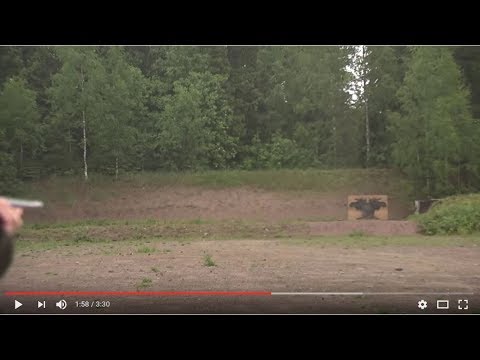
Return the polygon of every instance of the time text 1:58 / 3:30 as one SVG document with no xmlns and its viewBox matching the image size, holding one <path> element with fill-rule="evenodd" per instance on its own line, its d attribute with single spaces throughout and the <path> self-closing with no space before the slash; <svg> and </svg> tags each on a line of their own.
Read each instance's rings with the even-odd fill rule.
<svg viewBox="0 0 480 360">
<path fill-rule="evenodd" d="M 75 304 L 77 308 L 107 308 L 111 306 L 110 301 L 95 300 L 93 301 L 83 300 L 81 301 L 76 301 Z"/>
</svg>

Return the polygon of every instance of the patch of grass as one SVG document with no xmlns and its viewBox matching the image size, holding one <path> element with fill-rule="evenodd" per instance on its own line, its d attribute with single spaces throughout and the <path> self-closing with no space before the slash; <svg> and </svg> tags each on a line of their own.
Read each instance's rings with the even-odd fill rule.
<svg viewBox="0 0 480 360">
<path fill-rule="evenodd" d="M 200 218 L 198 219 L 191 220 L 193 221 L 190 223 L 195 224 L 203 224 L 207 223 L 206 221 Z"/>
<path fill-rule="evenodd" d="M 81 234 L 76 234 L 73 240 L 73 241 L 77 243 L 82 242 L 93 242 L 96 240 L 88 235 L 89 234 L 83 233 L 79 233 Z"/>
<path fill-rule="evenodd" d="M 344 189 L 355 189 L 358 191 L 368 191 L 375 188 L 379 191 L 388 193 L 388 190 L 397 190 L 403 188 L 399 183 L 405 182 L 400 175 L 388 170 L 378 169 L 371 170 L 376 173 L 371 178 L 370 170 L 360 169 L 339 169 L 333 170 L 311 169 L 304 170 L 296 169 L 281 169 L 279 170 L 268 170 L 246 171 L 239 170 L 219 171 L 208 171 L 200 173 L 191 173 L 183 174 L 178 180 L 184 185 L 189 185 L 218 188 L 245 186 L 249 186 L 261 188 L 266 190 L 287 191 L 312 191 L 329 192 Z M 370 179 L 375 179 L 373 185 Z"/>
<path fill-rule="evenodd" d="M 366 233 L 360 230 L 356 230 L 352 231 L 349 235 L 351 237 L 356 237 L 354 238 L 362 237 L 366 235 Z"/>
<path fill-rule="evenodd" d="M 154 248 L 153 248 L 146 246 L 144 246 L 137 249 L 138 254 L 139 253 L 143 253 L 148 254 L 153 253 L 157 250 Z"/>
<path fill-rule="evenodd" d="M 141 282 L 137 285 L 137 291 L 147 288 L 152 286 L 152 280 L 148 278 L 143 278 Z"/>
<path fill-rule="evenodd" d="M 275 223 L 235 220 L 227 221 L 219 221 L 198 219 L 179 221 L 163 220 L 139 220 L 99 221 L 94 226 L 94 222 L 80 222 L 76 224 L 54 224 L 50 227 L 45 225 L 25 226 L 19 232 L 15 240 L 16 248 L 21 251 L 43 251 L 67 246 L 75 251 L 79 248 L 99 246 L 113 246 L 117 248 L 129 245 L 132 250 L 147 254 L 157 251 L 168 253 L 171 249 L 155 249 L 155 244 L 162 243 L 169 246 L 177 242 L 181 245 L 197 241 L 224 241 L 232 239 L 277 239 L 281 242 L 296 244 L 302 243 L 306 246 L 320 245 L 324 246 L 335 245 L 357 247 L 381 246 L 390 244 L 440 246 L 444 245 L 461 246 L 479 245 L 479 236 L 464 236 L 448 237 L 436 236 L 430 240 L 427 236 L 418 235 L 414 236 L 392 237 L 372 236 L 358 232 L 353 232 L 347 236 L 321 236 L 309 237 L 309 227 L 306 221 L 286 221 Z M 204 235 L 208 233 L 208 240 Z M 106 255 L 109 250 L 103 251 Z"/>
<path fill-rule="evenodd" d="M 157 273 L 159 272 L 159 269 L 156 267 L 152 267 L 151 270 L 152 272 Z"/>
<path fill-rule="evenodd" d="M 359 237 L 351 236 L 296 236 L 289 238 L 272 239 L 272 244 L 280 244 L 306 248 L 311 247 L 327 248 L 332 247 L 367 250 L 376 247 L 382 247 L 409 246 L 421 248 L 450 247 L 480 247 L 480 236 L 475 234 L 469 235 L 458 235 L 442 236 L 438 235 L 426 236 L 420 234 L 412 236 L 373 236 L 367 235 Z M 89 254 L 99 254 L 105 256 L 116 256 L 120 254 L 130 254 L 137 249 L 148 246 L 139 246 L 138 241 L 127 241 L 116 242 L 107 245 L 100 243 L 75 243 L 71 240 L 22 241 L 16 241 L 16 256 L 27 256 L 40 259 L 44 251 L 53 251 L 63 256 L 81 256 Z M 202 265 L 209 267 L 217 265 L 210 254 L 203 253 Z M 169 244 L 182 244 L 178 239 L 169 239 Z M 211 239 L 208 241 L 216 241 L 220 242 L 229 241 L 229 238 L 220 238 L 216 240 Z M 162 253 L 169 253 L 171 249 L 162 249 Z M 173 265 L 166 265 L 165 269 L 173 269 Z M 200 237 L 192 241 L 203 241 Z M 246 239 L 258 239 L 261 237 L 251 237 Z M 68 242 L 74 246 L 65 247 Z M 151 272 L 156 272 L 153 267 Z"/>
<path fill-rule="evenodd" d="M 36 230 L 41 229 L 51 229 L 70 228 L 89 227 L 87 226 L 95 227 L 99 227 L 117 225 L 123 225 L 136 224 L 140 225 L 145 224 L 150 224 L 158 222 L 158 221 L 150 219 L 146 220 L 134 220 L 130 221 L 109 219 L 85 219 L 85 220 L 44 223 L 25 224 L 25 229 L 32 229 Z"/>
<path fill-rule="evenodd" d="M 44 251 L 58 248 L 59 246 L 63 246 L 66 242 L 50 240 L 47 240 L 43 241 L 20 241 L 16 242 L 15 246 L 16 250 L 21 251 Z"/>
<path fill-rule="evenodd" d="M 126 186 L 130 189 L 137 188 L 148 191 L 148 187 L 179 186 L 192 186 L 217 189 L 245 186 L 277 191 L 304 191 L 327 192 L 346 190 L 350 192 L 371 192 L 393 194 L 405 194 L 410 188 L 408 181 L 400 174 L 392 170 L 384 169 L 277 169 L 273 170 L 225 170 L 175 173 L 147 172 L 124 174 L 115 182 L 112 177 L 93 173 L 89 174 L 89 182 L 85 183 L 77 176 L 53 176 L 42 181 L 31 183 L 22 190 L 22 196 L 40 198 L 51 203 L 60 203 L 72 205 L 78 198 L 80 193 L 83 200 L 95 202 L 107 200 L 108 198 L 124 196 Z"/>
<path fill-rule="evenodd" d="M 287 244 L 311 246 L 335 246 L 353 248 L 362 248 L 367 249 L 371 247 L 390 246 L 411 246 L 428 247 L 451 246 L 480 246 L 480 237 L 475 235 L 439 236 L 425 236 L 421 235 L 407 236 L 375 236 L 367 235 L 362 237 L 342 236 L 320 236 L 310 237 L 306 239 L 298 237 L 294 238 L 277 240 Z"/>
<path fill-rule="evenodd" d="M 204 257 L 204 266 L 210 267 L 215 266 L 216 266 L 216 264 L 211 257 L 211 255 L 210 254 L 206 254 Z"/>
<path fill-rule="evenodd" d="M 448 197 L 434 204 L 428 212 L 411 218 L 418 222 L 423 232 L 428 235 L 443 234 L 472 234 L 480 231 L 480 194 L 471 194 L 467 195 L 461 195 Z"/>
</svg>

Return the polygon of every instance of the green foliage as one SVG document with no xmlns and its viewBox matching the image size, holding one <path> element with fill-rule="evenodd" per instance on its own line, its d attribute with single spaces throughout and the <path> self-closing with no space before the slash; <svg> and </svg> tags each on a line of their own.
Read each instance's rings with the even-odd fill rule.
<svg viewBox="0 0 480 360">
<path fill-rule="evenodd" d="M 294 140 L 283 137 L 279 131 L 274 134 L 271 142 L 266 144 L 261 143 L 257 134 L 253 139 L 253 143 L 249 148 L 249 155 L 244 161 L 243 166 L 245 170 L 260 169 L 270 169 L 293 168 L 304 168 L 311 164 L 309 161 L 309 153 L 304 149 L 300 148 Z"/>
<path fill-rule="evenodd" d="M 146 119 L 144 106 L 146 98 L 148 83 L 139 69 L 128 64 L 123 49 L 115 47 L 107 49 L 102 59 L 106 72 L 102 92 L 104 96 L 104 112 L 98 120 L 92 135 L 92 152 L 94 156 L 92 163 L 94 169 L 116 175 L 119 168 L 127 170 L 138 170 L 133 164 L 138 160 L 136 156 L 137 142 L 142 130 L 141 124 Z M 109 164 L 104 163 L 109 160 Z"/>
<path fill-rule="evenodd" d="M 17 47 L 9 46 L 0 46 L 0 84 L 2 84 L 7 80 L 13 76 L 18 75 L 21 70 L 23 65 L 23 61 L 22 57 L 21 48 Z"/>
<path fill-rule="evenodd" d="M 463 85 L 461 74 L 448 48 L 421 47 L 414 50 L 403 85 L 398 92 L 401 108 L 400 112 L 390 114 L 389 121 L 391 134 L 394 139 L 392 146 L 392 154 L 394 162 L 416 182 L 417 192 L 435 196 L 450 194 L 461 187 L 478 173 L 478 156 L 480 149 L 473 139 L 479 135 L 480 128 L 471 117 L 468 101 L 468 92 Z M 470 164 L 469 169 L 463 164 Z M 477 159 L 471 158 L 474 153 Z"/>
<path fill-rule="evenodd" d="M 0 146 L 3 184 L 17 179 L 28 180 L 47 174 L 80 176 L 87 170 L 84 154 L 90 171 L 120 178 L 136 171 L 181 171 L 331 168 L 374 166 L 401 168 L 415 184 L 417 194 L 439 195 L 479 190 L 480 184 L 480 122 L 470 114 L 478 115 L 479 103 L 478 80 L 480 59 L 476 48 L 341 46 L 306 47 L 302 46 L 145 46 L 121 47 L 96 46 L 88 47 L 0 47 L 0 125 L 3 135 Z M 367 118 L 370 148 L 368 163 L 366 159 Z"/>
<path fill-rule="evenodd" d="M 389 140 L 387 130 L 387 116 L 389 112 L 398 111 L 398 98 L 396 95 L 398 89 L 401 85 L 404 73 L 400 63 L 403 59 L 398 53 L 396 48 L 387 46 L 370 46 L 364 47 L 365 59 L 361 58 L 359 71 L 362 75 L 361 80 L 365 79 L 363 92 L 357 92 L 360 99 L 358 104 L 362 121 L 362 154 L 364 158 L 366 154 L 365 121 L 366 112 L 368 111 L 370 145 L 369 164 L 364 163 L 369 166 L 384 165 L 388 163 L 389 157 Z M 365 102 L 369 102 L 367 108 L 365 108 Z"/>
<path fill-rule="evenodd" d="M 13 160 L 8 154 L 0 152 L 0 194 L 7 194 L 11 195 L 15 192 L 17 183 L 16 174 L 16 169 Z"/>
<path fill-rule="evenodd" d="M 37 96 L 37 100 L 38 110 L 42 118 L 48 117 L 50 111 L 47 91 L 51 84 L 52 78 L 55 73 L 58 72 L 62 64 L 56 54 L 55 48 L 51 47 L 33 47 L 31 48 L 24 48 L 24 51 L 29 50 L 24 56 L 24 66 L 20 74 L 26 81 L 29 88 L 36 92 Z"/>
<path fill-rule="evenodd" d="M 338 154 L 343 145 L 339 140 L 340 124 L 347 124 L 346 119 L 348 112 L 347 102 L 348 96 L 345 90 L 351 78 L 346 69 L 350 49 L 341 47 L 317 47 L 309 48 L 301 47 L 299 48 L 282 48 L 283 60 L 279 61 L 274 75 L 277 80 L 267 102 L 277 110 L 272 113 L 272 120 L 278 121 L 279 125 L 271 128 L 272 133 L 279 128 L 289 135 L 299 128 L 294 125 L 302 124 L 309 130 L 310 151 L 314 154 L 315 161 L 331 166 L 337 166 L 339 162 Z"/>
<path fill-rule="evenodd" d="M 271 143 L 269 147 L 269 150 L 265 157 L 266 157 L 267 168 L 284 168 L 295 167 L 296 154 L 297 150 L 294 141 L 284 138 L 278 133 L 276 133 L 273 138 Z"/>
<path fill-rule="evenodd" d="M 63 150 L 69 158 L 74 159 L 77 167 L 84 167 L 82 152 L 87 152 L 89 158 L 90 133 L 95 128 L 105 115 L 107 107 L 104 101 L 105 97 L 104 90 L 107 86 L 107 79 L 106 70 L 102 63 L 97 49 L 90 47 L 80 47 L 76 48 L 57 48 L 56 53 L 63 65 L 59 71 L 53 76 L 52 86 L 47 90 L 52 108 L 51 125 L 52 131 L 58 133 L 57 143 L 54 148 L 58 151 Z M 71 169 L 75 164 L 69 164 Z M 86 165 L 83 171 L 87 172 Z"/>
<path fill-rule="evenodd" d="M 224 76 L 207 73 L 202 74 L 191 72 L 189 76 L 174 83 L 174 93 L 165 100 L 165 108 L 157 123 L 158 134 L 156 140 L 156 150 L 164 168 L 174 170 L 196 170 L 208 168 L 219 169 L 226 168 L 229 160 L 236 155 L 236 139 L 230 135 L 228 130 L 232 120 L 232 112 L 226 100 L 225 93 L 222 89 L 222 84 L 225 80 Z"/>
<path fill-rule="evenodd" d="M 417 217 L 417 220 L 425 233 L 429 235 L 444 234 L 469 234 L 480 231 L 480 194 L 471 194 L 465 195 L 448 197 L 433 205 L 428 212 Z"/>
<path fill-rule="evenodd" d="M 480 47 L 476 46 L 461 46 L 453 48 L 455 59 L 461 68 L 465 79 L 469 87 L 471 94 L 472 113 L 476 119 L 480 119 Z"/>
<path fill-rule="evenodd" d="M 21 78 L 15 77 L 7 80 L 0 95 L 0 128 L 3 132 L 3 141 L 2 148 L 9 154 L 3 154 L 4 162 L 8 158 L 15 160 L 19 175 L 22 175 L 23 166 L 26 160 L 35 159 L 37 154 L 42 150 L 42 126 L 39 121 L 40 117 L 37 108 L 35 92 L 27 88 L 26 82 Z"/>
</svg>

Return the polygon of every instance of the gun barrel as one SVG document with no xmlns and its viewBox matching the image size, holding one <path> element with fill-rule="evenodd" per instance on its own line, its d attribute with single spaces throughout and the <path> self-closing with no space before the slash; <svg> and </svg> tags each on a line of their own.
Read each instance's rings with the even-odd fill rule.
<svg viewBox="0 0 480 360">
<path fill-rule="evenodd" d="M 11 198 L 5 198 L 13 207 L 26 208 L 42 208 L 44 205 L 42 201 L 34 200 L 30 200 Z"/>
</svg>

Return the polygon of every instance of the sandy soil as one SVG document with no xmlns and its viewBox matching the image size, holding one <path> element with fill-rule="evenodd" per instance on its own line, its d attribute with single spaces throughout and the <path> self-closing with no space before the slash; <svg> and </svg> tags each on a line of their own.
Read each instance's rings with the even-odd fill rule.
<svg viewBox="0 0 480 360">
<path fill-rule="evenodd" d="M 70 291 L 220 291 L 315 292 L 364 292 L 365 296 L 294 296 L 290 295 L 254 297 L 142 297 L 120 298 L 104 296 L 88 297 L 65 297 L 71 305 L 65 310 L 56 309 L 53 303 L 62 297 L 14 297 L 27 305 L 13 311 L 13 297 L 3 297 L 0 302 L 7 312 L 37 312 L 36 300 L 45 300 L 50 304 L 43 312 L 109 312 L 186 313 L 195 312 L 218 313 L 249 313 L 400 312 L 442 311 L 433 308 L 435 300 L 446 297 L 453 303 L 466 296 L 470 299 L 470 311 L 480 311 L 478 295 L 428 295 L 433 292 L 446 293 L 480 293 L 480 250 L 477 246 L 465 247 L 380 246 L 363 249 L 333 245 L 325 246 L 316 241 L 272 240 L 200 240 L 188 242 L 171 241 L 148 244 L 150 253 L 139 253 L 139 245 L 113 244 L 97 244 L 18 253 L 13 266 L 0 284 L 5 291 Z M 112 303 L 109 309 L 79 309 L 75 307 L 75 300 L 107 300 Z M 419 310 L 416 305 L 422 297 L 432 304 L 428 310 Z M 367 294 L 388 292 L 403 293 L 415 293 L 410 295 Z M 205 258 L 209 254 L 214 266 L 206 266 Z"/>
<path fill-rule="evenodd" d="M 107 239 L 134 239 L 138 240 L 95 243 L 76 243 L 54 248 L 18 251 L 13 265 L 8 273 L 0 282 L 1 294 L 5 291 L 250 291 L 281 292 L 361 292 L 361 294 L 330 294 L 251 296 L 125 297 L 98 296 L 92 297 L 50 296 L 0 296 L 0 307 L 11 313 L 67 312 L 82 313 L 307 313 L 380 313 L 445 312 L 435 309 L 436 299 L 449 299 L 454 313 L 468 311 L 457 308 L 457 300 L 470 299 L 469 312 L 480 312 L 480 300 L 476 294 L 480 293 L 480 248 L 474 245 L 466 247 L 457 246 L 389 245 L 364 247 L 343 245 L 341 241 L 322 245 L 321 238 L 305 240 L 310 235 L 374 234 L 387 236 L 392 235 L 414 235 L 417 230 L 414 224 L 403 220 L 412 209 L 393 198 L 389 199 L 390 221 L 345 221 L 347 213 L 346 202 L 348 194 L 278 193 L 244 188 L 219 190 L 204 190 L 177 187 L 156 189 L 132 189 L 123 196 L 104 200 L 80 199 L 68 204 L 53 204 L 42 210 L 27 213 L 26 222 L 49 222 L 90 219 L 176 219 L 253 220 L 276 224 L 285 220 L 300 220 L 309 223 L 299 230 L 292 225 L 292 239 L 277 239 L 263 227 L 256 233 L 250 233 L 245 240 L 213 239 L 148 241 L 131 233 L 121 236 L 123 231 L 133 231 L 126 226 L 100 227 L 93 230 L 111 232 Z M 97 300 L 110 301 L 110 308 L 76 308 L 76 300 Z M 63 311 L 54 306 L 61 298 L 68 300 L 69 306 Z M 420 310 L 416 303 L 423 298 L 429 303 L 427 310 Z M 37 309 L 37 300 L 47 301 L 47 309 Z M 144 231 L 151 237 L 158 229 L 153 225 Z M 24 306 L 14 310 L 14 299 L 24 302 Z M 207 266 L 206 256 L 213 262 Z"/>
<path fill-rule="evenodd" d="M 235 219 L 273 221 L 294 220 L 343 220 L 347 218 L 347 193 L 331 194 L 298 192 L 293 193 L 270 192 L 257 189 L 242 188 L 215 190 L 208 190 L 197 188 L 166 187 L 154 189 L 131 189 L 119 198 L 108 198 L 104 200 L 78 199 L 70 204 L 49 204 L 42 210 L 27 211 L 26 221 L 37 222 L 65 221 L 87 219 L 140 219 L 144 218 L 159 219 L 209 219 L 222 220 Z M 395 220 L 403 219 L 410 214 L 411 210 L 408 205 L 394 198 L 389 198 L 389 211 L 390 219 Z"/>
</svg>

